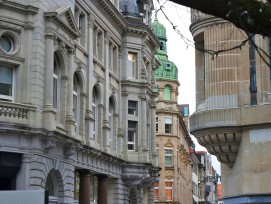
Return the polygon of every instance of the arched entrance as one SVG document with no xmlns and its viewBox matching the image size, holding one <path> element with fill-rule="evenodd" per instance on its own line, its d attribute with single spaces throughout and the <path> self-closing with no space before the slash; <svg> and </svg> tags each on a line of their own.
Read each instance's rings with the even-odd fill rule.
<svg viewBox="0 0 271 204">
<path fill-rule="evenodd" d="M 64 192 L 63 181 L 61 176 L 59 172 L 59 171 L 53 169 L 53 170 L 50 171 L 46 179 L 45 188 L 46 191 L 47 189 L 49 196 L 49 204 L 54 204 L 63 203 L 64 201 Z"/>
</svg>

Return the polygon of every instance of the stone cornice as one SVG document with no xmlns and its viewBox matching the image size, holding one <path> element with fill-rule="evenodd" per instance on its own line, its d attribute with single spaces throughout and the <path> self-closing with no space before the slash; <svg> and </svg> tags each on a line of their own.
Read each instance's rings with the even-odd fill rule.
<svg viewBox="0 0 271 204">
<path fill-rule="evenodd" d="M 127 22 L 126 21 L 122 16 L 120 13 L 110 1 L 106 0 L 95 0 L 94 3 L 96 2 L 101 8 L 110 18 L 113 21 L 118 25 L 121 30 L 122 30 L 127 26 Z"/>
<path fill-rule="evenodd" d="M 13 2 L 15 1 L 4 0 L 0 0 L 0 6 L 3 7 L 12 8 L 10 9 L 16 10 L 20 12 L 28 13 L 33 15 L 37 13 L 39 9 L 36 7 L 29 5 L 24 5 L 19 3 Z"/>
<path fill-rule="evenodd" d="M 68 33 L 75 39 L 79 36 L 79 31 L 72 13 L 70 8 L 68 7 L 60 7 L 52 11 L 45 12 L 44 15 L 46 21 L 51 21 L 55 23 L 58 26 L 62 28 Z M 61 16 L 65 16 L 67 18 L 69 25 L 62 20 Z"/>
</svg>

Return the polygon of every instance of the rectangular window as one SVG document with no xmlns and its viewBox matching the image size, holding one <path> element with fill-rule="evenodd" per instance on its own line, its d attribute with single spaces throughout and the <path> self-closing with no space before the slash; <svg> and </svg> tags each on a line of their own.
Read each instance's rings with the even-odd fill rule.
<svg viewBox="0 0 271 204">
<path fill-rule="evenodd" d="M 53 105 L 55 109 L 58 109 L 58 77 L 54 72 L 53 77 Z"/>
<path fill-rule="evenodd" d="M 128 55 L 128 68 L 127 66 L 128 73 L 128 77 L 130 77 L 136 79 L 137 77 L 137 54 L 135 53 L 129 52 Z"/>
<path fill-rule="evenodd" d="M 118 72 L 118 48 L 115 44 L 113 47 L 113 71 L 116 75 Z"/>
<path fill-rule="evenodd" d="M 137 101 L 134 101 L 128 100 L 128 114 L 133 115 L 137 115 Z"/>
<path fill-rule="evenodd" d="M 135 150 L 136 140 L 137 126 L 137 122 L 135 121 L 128 121 L 128 137 L 127 142 L 128 146 L 128 150 Z"/>
<path fill-rule="evenodd" d="M 167 148 L 165 150 L 165 166 L 169 166 L 172 167 L 173 165 L 173 149 Z"/>
<path fill-rule="evenodd" d="M 97 35 L 97 48 L 98 54 L 97 52 L 98 56 L 98 58 L 102 63 L 103 61 L 103 47 L 104 37 L 103 32 L 99 31 Z"/>
<path fill-rule="evenodd" d="M 159 184 L 160 183 L 156 182 L 154 184 L 154 201 L 158 201 L 159 199 Z"/>
<path fill-rule="evenodd" d="M 13 101 L 14 93 L 13 95 L 14 83 L 14 77 L 13 68 L 0 66 L 0 100 L 9 101 Z"/>
<path fill-rule="evenodd" d="M 166 201 L 172 201 L 173 199 L 173 182 L 171 181 L 166 181 L 165 184 L 165 191 Z"/>
<path fill-rule="evenodd" d="M 172 118 L 170 117 L 165 117 L 165 133 L 172 134 Z"/>
<path fill-rule="evenodd" d="M 79 200 L 79 193 L 80 179 L 80 174 L 77 172 L 75 172 L 74 178 L 75 176 L 74 181 L 74 200 Z"/>
<path fill-rule="evenodd" d="M 156 115 L 156 133 L 158 133 L 158 117 Z"/>
</svg>

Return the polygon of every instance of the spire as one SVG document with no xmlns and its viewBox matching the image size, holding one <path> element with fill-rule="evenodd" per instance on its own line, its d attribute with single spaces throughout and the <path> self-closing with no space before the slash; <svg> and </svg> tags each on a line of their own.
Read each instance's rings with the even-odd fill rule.
<svg viewBox="0 0 271 204">
<path fill-rule="evenodd" d="M 156 57 L 160 63 L 161 64 L 159 68 L 157 70 L 156 68 L 155 75 L 156 79 L 173 80 L 178 80 L 178 70 L 175 64 L 172 62 L 168 60 L 167 49 L 166 43 L 167 41 L 166 34 L 166 30 L 164 26 L 158 21 L 157 13 L 156 11 L 154 20 L 152 24 L 152 28 L 156 36 L 160 42 L 160 48 L 157 52 Z"/>
</svg>

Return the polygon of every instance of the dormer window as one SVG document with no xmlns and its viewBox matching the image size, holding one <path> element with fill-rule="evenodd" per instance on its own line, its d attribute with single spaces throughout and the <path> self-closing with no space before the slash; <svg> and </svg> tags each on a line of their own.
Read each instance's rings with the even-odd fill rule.
<svg viewBox="0 0 271 204">
<path fill-rule="evenodd" d="M 160 50 L 163 50 L 164 44 L 163 42 L 160 42 Z"/>
<path fill-rule="evenodd" d="M 170 71 L 171 69 L 171 64 L 167 63 L 166 66 L 166 70 Z"/>
</svg>

